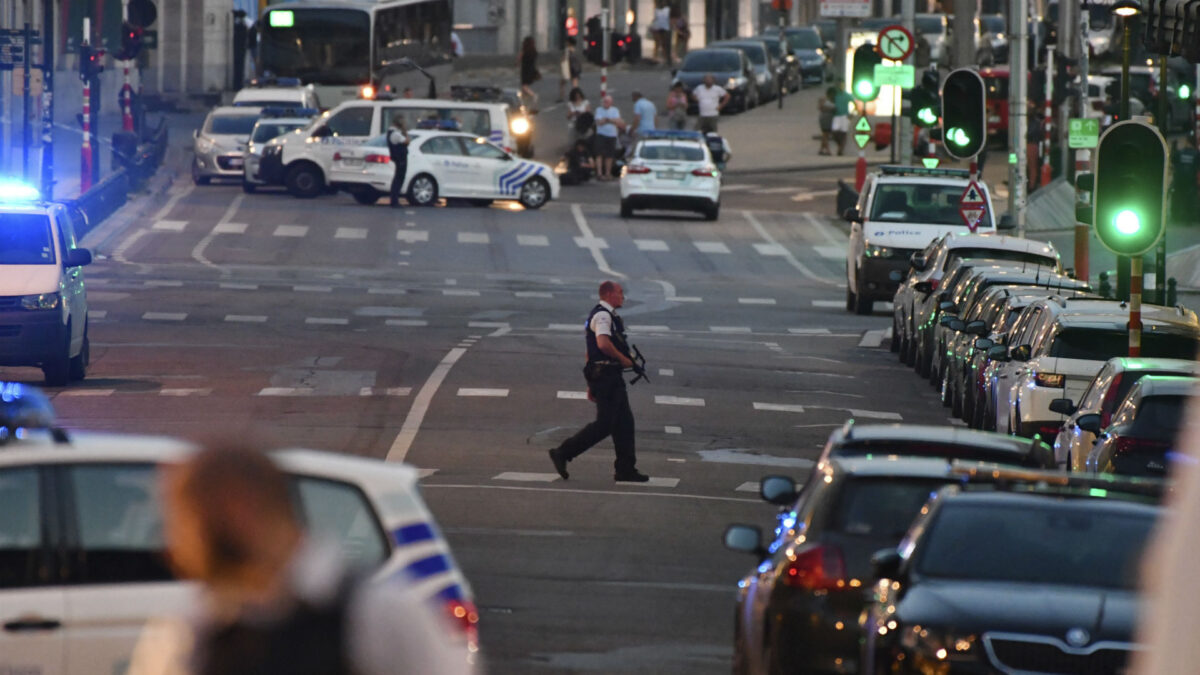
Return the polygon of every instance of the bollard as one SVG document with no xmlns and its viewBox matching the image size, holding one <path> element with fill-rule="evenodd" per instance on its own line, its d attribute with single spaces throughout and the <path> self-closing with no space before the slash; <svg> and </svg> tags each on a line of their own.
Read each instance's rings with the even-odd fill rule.
<svg viewBox="0 0 1200 675">
<path fill-rule="evenodd" d="M 1109 282 L 1109 275 L 1107 271 L 1099 273 L 1099 285 L 1097 291 L 1101 297 L 1108 299 L 1112 299 L 1112 288 Z"/>
<path fill-rule="evenodd" d="M 1166 306 L 1176 306 L 1177 302 L 1177 283 L 1176 278 L 1172 277 L 1167 280 L 1166 301 Z"/>
</svg>

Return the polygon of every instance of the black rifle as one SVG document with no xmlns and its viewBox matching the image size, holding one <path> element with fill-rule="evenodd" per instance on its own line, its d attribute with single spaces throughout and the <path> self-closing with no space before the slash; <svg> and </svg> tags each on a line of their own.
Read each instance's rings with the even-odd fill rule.
<svg viewBox="0 0 1200 675">
<path fill-rule="evenodd" d="M 636 345 L 629 345 L 631 353 L 629 357 L 633 364 L 630 370 L 637 375 L 628 383 L 631 385 L 635 384 L 640 380 L 644 379 L 648 382 L 650 381 L 645 369 L 645 359 L 636 346 Z"/>
</svg>

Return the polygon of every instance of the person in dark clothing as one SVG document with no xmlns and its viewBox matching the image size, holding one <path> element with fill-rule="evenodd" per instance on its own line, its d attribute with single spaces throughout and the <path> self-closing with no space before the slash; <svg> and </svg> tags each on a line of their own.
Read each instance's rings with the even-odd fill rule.
<svg viewBox="0 0 1200 675">
<path fill-rule="evenodd" d="M 615 312 L 623 305 L 624 297 L 623 288 L 614 281 L 606 280 L 599 287 L 600 302 L 592 309 L 585 327 L 587 358 L 584 374 L 588 384 L 588 398 L 596 404 L 596 419 L 556 448 L 549 450 L 549 456 L 556 470 L 563 479 L 568 479 L 567 463 L 611 435 L 616 453 L 614 480 L 618 482 L 648 482 L 650 477 L 637 471 L 634 439 L 635 425 L 623 376 L 624 369 L 634 367 L 625 336 L 623 321 Z"/>
<path fill-rule="evenodd" d="M 579 185 L 589 180 L 594 173 L 595 164 L 592 157 L 593 153 L 589 139 L 579 138 L 564 156 L 567 171 L 560 178 L 561 185 Z"/>
<path fill-rule="evenodd" d="M 518 63 L 520 74 L 521 91 L 525 105 L 532 111 L 536 111 L 538 96 L 532 89 L 532 85 L 541 78 L 537 65 L 538 53 L 533 36 L 528 36 L 523 39 L 518 57 Z"/>
<path fill-rule="evenodd" d="M 406 175 L 407 166 L 408 146 L 410 138 L 402 115 L 398 114 L 393 119 L 392 127 L 389 131 L 387 138 L 390 157 L 395 167 L 395 171 L 390 190 L 390 207 L 399 208 L 399 199 Z"/>
</svg>

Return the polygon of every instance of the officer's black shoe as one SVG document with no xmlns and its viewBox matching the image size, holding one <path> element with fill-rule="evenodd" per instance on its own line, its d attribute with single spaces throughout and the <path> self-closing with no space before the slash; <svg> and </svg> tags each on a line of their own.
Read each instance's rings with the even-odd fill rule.
<svg viewBox="0 0 1200 675">
<path fill-rule="evenodd" d="M 614 480 L 617 482 L 633 482 L 642 483 L 650 481 L 650 476 L 641 473 L 634 469 L 633 471 L 625 473 L 618 473 L 614 475 Z"/>
<path fill-rule="evenodd" d="M 569 478 L 569 474 L 567 470 L 567 461 L 559 455 L 556 449 L 550 449 L 548 453 L 556 471 L 565 480 Z"/>
</svg>

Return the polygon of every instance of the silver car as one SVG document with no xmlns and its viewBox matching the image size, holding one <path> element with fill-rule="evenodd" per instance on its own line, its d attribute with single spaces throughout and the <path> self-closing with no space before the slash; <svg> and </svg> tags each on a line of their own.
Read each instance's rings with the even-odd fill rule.
<svg viewBox="0 0 1200 675">
<path fill-rule="evenodd" d="M 252 131 L 261 114 L 261 108 L 222 106 L 213 109 L 205 119 L 203 126 L 194 132 L 194 159 L 192 163 L 192 178 L 197 185 L 208 184 L 212 178 L 234 178 L 241 180 L 243 176 L 245 151 Z"/>
</svg>

